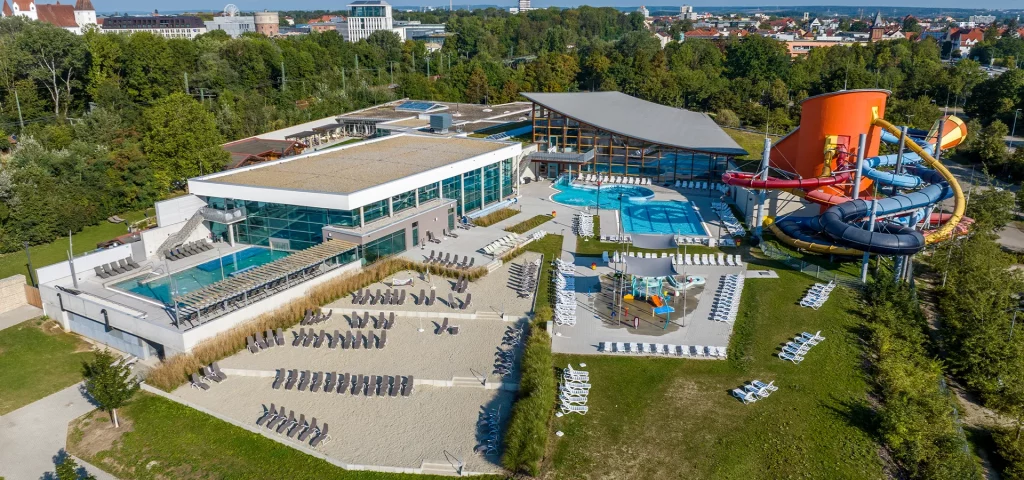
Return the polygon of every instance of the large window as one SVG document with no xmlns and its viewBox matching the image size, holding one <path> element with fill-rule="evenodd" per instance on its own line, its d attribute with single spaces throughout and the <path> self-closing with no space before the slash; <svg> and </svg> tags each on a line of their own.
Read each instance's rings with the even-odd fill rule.
<svg viewBox="0 0 1024 480">
<path fill-rule="evenodd" d="M 456 204 L 461 208 L 462 202 L 460 180 L 460 176 L 457 175 L 444 180 L 442 183 L 443 193 L 443 197 L 446 199 L 451 199 L 456 200 Z M 457 214 L 461 216 L 464 212 L 460 210 Z"/>
<path fill-rule="evenodd" d="M 500 165 L 497 163 L 485 166 L 484 168 L 484 205 L 490 205 L 496 202 L 501 198 Z"/>
<path fill-rule="evenodd" d="M 502 160 L 501 165 L 501 194 L 502 198 L 512 195 L 513 191 L 512 187 L 513 183 L 513 172 L 512 174 L 513 158 Z"/>
<path fill-rule="evenodd" d="M 437 198 L 440 196 L 439 187 L 439 183 L 433 183 L 419 188 L 419 198 L 420 204 Z M 457 176 L 456 179 L 457 182 Z"/>
<path fill-rule="evenodd" d="M 464 191 L 465 195 L 464 202 L 464 213 L 468 212 L 472 212 L 481 208 L 482 195 L 481 188 L 481 170 L 473 170 L 463 174 Z"/>
<path fill-rule="evenodd" d="M 246 219 L 236 225 L 236 240 L 241 243 L 266 246 L 270 246 L 270 239 L 287 241 L 291 250 L 301 250 L 322 242 L 322 229 L 325 225 L 358 226 L 358 211 L 348 211 L 251 201 L 215 199 L 213 204 L 221 208 L 245 207 L 247 215 Z"/>
<path fill-rule="evenodd" d="M 397 254 L 405 251 L 406 246 L 405 229 L 401 229 L 376 240 L 366 243 L 363 247 L 363 258 L 370 263 L 380 258 Z"/>
<path fill-rule="evenodd" d="M 364 214 L 363 212 L 364 225 L 381 218 L 388 216 L 388 200 L 385 199 L 380 201 L 365 205 L 363 208 Z"/>
<path fill-rule="evenodd" d="M 414 189 L 409 191 L 392 197 L 392 210 L 393 214 L 397 213 L 406 209 L 415 207 L 415 193 Z"/>
</svg>

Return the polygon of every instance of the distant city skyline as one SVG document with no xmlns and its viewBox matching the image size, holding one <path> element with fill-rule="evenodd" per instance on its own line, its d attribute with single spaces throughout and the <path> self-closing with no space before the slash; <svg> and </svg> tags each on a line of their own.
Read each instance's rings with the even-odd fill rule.
<svg viewBox="0 0 1024 480">
<path fill-rule="evenodd" d="M 124 12 L 139 12 L 156 10 L 177 11 L 190 10 L 215 11 L 224 7 L 208 0 L 187 0 L 181 1 L 157 0 L 142 2 L 135 0 L 97 0 L 96 6 L 99 13 Z M 857 5 L 849 1 L 807 0 L 764 2 L 745 0 L 721 0 L 713 2 L 702 1 L 680 2 L 676 5 L 689 4 L 698 10 L 703 7 L 762 7 L 766 9 L 839 6 L 861 8 L 866 11 L 871 10 L 892 11 L 893 6 L 877 5 Z M 254 1 L 236 0 L 236 4 L 242 11 L 281 10 L 342 10 L 348 2 L 339 2 L 335 0 L 304 0 L 285 2 L 274 0 L 262 0 Z M 568 7 L 587 5 L 598 7 L 638 7 L 642 5 L 663 7 L 677 4 L 673 2 L 634 0 L 594 0 L 583 2 L 572 0 L 533 0 L 533 8 L 543 8 L 551 6 Z M 895 8 L 935 8 L 966 9 L 964 3 L 956 0 L 909 0 Z M 982 9 L 1024 9 L 1019 0 L 981 0 L 970 4 L 969 8 Z M 437 0 L 396 0 L 388 2 L 395 6 L 422 6 L 447 7 L 448 3 Z M 483 0 L 474 2 L 454 1 L 454 6 L 467 5 L 495 5 L 499 7 L 516 7 L 519 0 Z M 54 3 L 55 0 L 37 0 L 41 3 Z M 231 0 L 220 0 L 226 5 Z"/>
</svg>

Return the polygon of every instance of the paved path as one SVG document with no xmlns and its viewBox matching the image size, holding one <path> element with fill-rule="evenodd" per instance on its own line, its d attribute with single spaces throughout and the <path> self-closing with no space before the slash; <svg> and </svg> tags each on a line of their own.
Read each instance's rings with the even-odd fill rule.
<svg viewBox="0 0 1024 480">
<path fill-rule="evenodd" d="M 0 313 L 0 330 L 2 330 L 18 324 L 30 319 L 43 315 L 42 309 L 29 305 L 25 305 L 3 313 Z"/>
<path fill-rule="evenodd" d="M 12 412 L 0 418 L 0 476 L 12 480 L 29 480 L 54 478 L 55 459 L 65 454 L 67 431 L 69 422 L 87 413 L 95 408 L 81 393 L 79 383 Z M 113 480 L 116 478 L 103 471 L 87 465 L 86 470 L 100 480 Z M 79 464 L 85 466 L 80 460 Z"/>
</svg>

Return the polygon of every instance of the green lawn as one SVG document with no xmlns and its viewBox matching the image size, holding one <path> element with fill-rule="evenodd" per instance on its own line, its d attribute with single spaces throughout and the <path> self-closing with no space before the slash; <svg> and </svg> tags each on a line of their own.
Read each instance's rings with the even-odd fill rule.
<svg viewBox="0 0 1024 480">
<path fill-rule="evenodd" d="M 798 251 L 780 241 L 770 232 L 766 230 L 764 234 L 765 241 L 772 241 L 777 248 L 794 258 L 819 267 L 823 270 L 827 270 L 832 272 L 836 272 L 857 278 L 860 278 L 861 266 L 861 259 L 844 256 L 832 256 Z"/>
<path fill-rule="evenodd" d="M 124 234 L 128 233 L 124 224 L 115 224 L 105 221 L 97 225 L 85 227 L 82 231 L 72 236 L 75 255 L 88 252 L 97 248 L 97 243 L 103 242 Z M 65 237 L 50 243 L 29 247 L 33 266 L 38 268 L 67 260 L 66 253 L 69 240 Z M 26 256 L 23 249 L 15 252 L 0 254 L 0 278 L 5 278 L 17 274 L 24 274 L 28 282 L 28 272 Z M 143 219 L 145 215 L 143 211 L 135 211 L 120 215 L 120 217 L 131 222 Z"/>
<path fill-rule="evenodd" d="M 506 228 L 505 231 L 521 234 L 525 233 L 553 219 L 553 215 L 548 215 L 542 214 Z"/>
<path fill-rule="evenodd" d="M 799 307 L 797 303 L 813 280 L 794 271 L 778 270 L 781 279 L 748 279 L 727 362 L 607 356 L 556 356 L 556 367 L 586 362 L 592 385 L 587 416 L 571 415 L 555 419 L 552 431 L 564 431 L 564 437 L 551 436 L 552 454 L 548 461 L 549 478 L 705 478 L 728 479 L 778 478 L 814 478 L 873 479 L 885 477 L 878 454 L 880 447 L 870 434 L 870 410 L 865 398 L 867 391 L 856 334 L 860 324 L 852 292 L 839 288 L 819 311 Z M 797 333 L 820 330 L 827 339 L 813 349 L 799 366 L 776 358 L 778 347 Z M 774 382 L 781 388 L 770 397 L 746 406 L 730 395 L 729 391 L 752 379 Z"/>
<path fill-rule="evenodd" d="M 0 331 L 0 416 L 65 388 L 76 383 L 82 379 L 81 367 L 83 362 L 91 358 L 90 345 L 75 335 L 64 333 L 55 322 L 37 319 L 27 321 Z"/>
<path fill-rule="evenodd" d="M 762 154 L 764 143 L 764 133 L 755 133 L 728 128 L 723 130 L 744 149 L 748 152 L 748 155 L 736 157 L 737 161 L 746 161 L 759 160 L 762 158 Z M 779 137 L 773 137 L 773 142 L 777 141 Z"/>
<path fill-rule="evenodd" d="M 105 440 L 104 445 L 97 447 L 98 429 L 110 430 L 107 414 L 95 412 L 74 422 L 68 437 L 68 452 L 106 469 L 121 479 L 287 479 L 291 480 L 326 479 L 364 480 L 442 478 L 434 476 L 419 476 L 344 470 L 315 457 L 164 398 L 143 393 L 119 412 L 124 424 L 124 431 L 116 441 Z M 336 436 L 351 434 L 356 423 L 347 428 L 342 426 L 332 433 Z"/>
</svg>

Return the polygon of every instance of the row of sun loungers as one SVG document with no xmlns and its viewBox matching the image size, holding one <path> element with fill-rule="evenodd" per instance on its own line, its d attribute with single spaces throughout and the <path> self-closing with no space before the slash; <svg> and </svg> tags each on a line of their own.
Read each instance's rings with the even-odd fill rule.
<svg viewBox="0 0 1024 480">
<path fill-rule="evenodd" d="M 361 375 L 345 373 L 300 371 L 296 369 L 288 370 L 283 368 L 278 370 L 272 388 L 276 390 L 283 388 L 287 390 L 308 391 L 312 393 L 330 393 L 375 396 L 387 396 L 396 397 L 400 394 L 405 397 L 412 395 L 414 380 L 413 376 L 397 376 Z"/>
<path fill-rule="evenodd" d="M 701 245 L 707 245 L 711 239 L 707 237 L 694 236 L 682 235 L 676 235 L 674 238 L 675 243 L 678 245 L 684 244 Z"/>
<path fill-rule="evenodd" d="M 326 345 L 328 349 L 340 348 L 347 349 L 373 348 L 382 349 L 387 345 L 387 330 L 382 330 L 376 335 L 372 329 L 365 334 L 360 330 L 356 330 L 355 335 L 349 329 L 343 337 L 339 330 L 335 330 L 333 336 L 322 329 L 317 333 L 312 329 L 300 328 L 291 345 L 295 347 L 307 347 L 320 348 Z"/>
<path fill-rule="evenodd" d="M 199 373 L 192 373 L 190 378 L 191 380 L 191 387 L 202 390 L 207 390 L 211 387 L 206 382 L 220 383 L 228 377 L 220 369 L 216 362 L 215 362 L 207 366 L 201 367 Z"/>
<path fill-rule="evenodd" d="M 556 295 L 556 299 L 554 313 L 554 320 L 557 325 L 574 326 L 576 323 L 576 311 L 577 307 L 575 287 L 575 266 L 571 263 L 563 261 L 559 259 L 555 259 L 556 271 L 552 279 L 555 285 Z"/>
<path fill-rule="evenodd" d="M 517 292 L 519 297 L 526 297 L 531 296 L 536 289 L 539 276 L 539 272 L 541 263 L 540 259 L 530 262 L 526 262 L 518 268 L 518 273 L 514 273 L 512 278 L 510 279 L 513 287 Z"/>
<path fill-rule="evenodd" d="M 331 310 L 326 314 L 319 310 L 315 311 L 312 309 L 307 309 L 304 316 L 303 320 L 300 321 L 300 325 L 312 325 L 321 323 L 325 322 L 330 319 L 333 314 L 333 310 Z"/>
<path fill-rule="evenodd" d="M 487 254 L 494 256 L 500 255 L 508 251 L 517 246 L 520 242 L 520 235 L 516 233 L 510 233 L 500 238 L 483 247 L 482 251 Z"/>
<path fill-rule="evenodd" d="M 594 229 L 593 214 L 581 213 L 574 215 L 573 226 L 573 231 L 578 237 L 589 238 L 594 236 Z"/>
<path fill-rule="evenodd" d="M 770 382 L 766 384 L 756 379 L 738 388 L 732 390 L 732 395 L 742 401 L 744 404 L 753 403 L 758 400 L 766 398 L 773 392 L 777 391 L 778 387 L 774 385 L 774 381 Z"/>
<path fill-rule="evenodd" d="M 559 387 L 559 396 L 561 414 L 578 413 L 585 416 L 589 409 L 586 405 L 588 398 L 589 391 L 591 387 L 589 373 L 588 371 L 574 370 L 570 363 L 563 372 L 562 378 Z"/>
<path fill-rule="evenodd" d="M 247 342 L 247 348 L 252 354 L 257 354 L 266 349 L 285 344 L 282 328 L 277 328 L 276 333 L 267 328 L 265 335 L 265 338 L 262 333 L 258 332 L 253 335 L 246 338 Z"/>
<path fill-rule="evenodd" d="M 685 357 L 727 359 L 727 351 L 726 347 L 709 346 L 694 346 L 652 343 L 608 342 L 600 342 L 599 349 L 601 353 L 619 353 L 652 354 Z"/>
<path fill-rule="evenodd" d="M 717 213 L 730 236 L 740 236 L 745 235 L 746 231 L 738 220 L 737 220 L 728 204 L 723 202 L 712 202 L 712 209 Z"/>
<path fill-rule="evenodd" d="M 204 239 L 205 240 L 199 240 L 184 244 L 177 248 L 169 250 L 165 255 L 167 259 L 174 261 L 194 255 L 214 248 L 210 242 Z"/>
<path fill-rule="evenodd" d="M 475 452 L 484 455 L 497 455 L 500 450 L 501 437 L 500 434 L 502 424 L 499 406 L 493 409 L 487 409 L 481 410 L 477 425 L 483 432 L 482 436 L 485 440 L 475 448 Z"/>
<path fill-rule="evenodd" d="M 436 335 L 442 335 L 446 333 L 453 335 L 458 335 L 460 326 L 454 325 L 449 325 L 449 318 L 445 317 L 442 323 L 438 324 L 438 327 L 435 332 Z"/>
<path fill-rule="evenodd" d="M 522 329 L 518 328 L 508 327 L 503 338 L 502 345 L 499 346 L 495 356 L 494 369 L 493 373 L 505 377 L 511 375 L 518 364 L 517 359 L 518 348 L 522 340 Z"/>
<path fill-rule="evenodd" d="M 674 264 L 707 266 L 738 266 L 742 267 L 744 265 L 739 254 L 729 254 L 720 253 L 716 254 L 693 254 L 683 254 L 675 254 L 673 261 Z"/>
<path fill-rule="evenodd" d="M 602 183 L 637 185 L 651 185 L 651 179 L 644 177 L 614 176 L 591 174 L 580 174 L 577 180 L 593 183 L 601 182 Z"/>
<path fill-rule="evenodd" d="M 600 239 L 603 242 L 624 242 L 628 243 L 631 242 L 631 235 L 621 235 L 623 236 L 615 235 L 610 235 L 608 236 L 601 236 Z"/>
<path fill-rule="evenodd" d="M 727 193 L 729 189 L 728 185 L 722 183 L 701 181 L 692 181 L 678 180 L 674 183 L 676 188 L 700 190 L 715 190 L 723 193 Z"/>
<path fill-rule="evenodd" d="M 799 304 L 803 307 L 808 307 L 816 310 L 822 306 L 828 298 L 831 292 L 836 286 L 835 282 L 831 281 L 828 284 L 818 283 L 811 287 Z"/>
<path fill-rule="evenodd" d="M 357 290 L 353 295 L 352 304 L 355 305 L 404 305 L 406 294 L 405 290 L 393 289 L 384 289 L 383 294 L 381 289 L 377 289 L 375 294 L 368 289 Z"/>
<path fill-rule="evenodd" d="M 794 338 L 793 341 L 788 342 L 784 345 L 778 355 L 780 359 L 786 360 L 798 364 L 804 360 L 806 353 L 810 351 L 812 347 L 816 345 L 825 339 L 819 331 L 814 334 L 804 332 Z"/>
<path fill-rule="evenodd" d="M 742 275 L 736 274 L 732 274 L 721 277 L 720 284 L 711 308 L 711 320 L 725 322 L 734 322 L 736 318 L 740 304 L 740 300 L 745 279 Z"/>
<path fill-rule="evenodd" d="M 126 258 L 107 264 L 94 267 L 95 274 L 102 279 L 108 278 L 112 276 L 134 270 L 140 267 L 131 257 L 126 257 Z"/>
<path fill-rule="evenodd" d="M 292 438 L 296 438 L 303 443 L 308 440 L 311 447 L 316 448 L 329 443 L 332 439 L 328 432 L 329 428 L 326 422 L 319 426 L 315 417 L 308 423 L 302 413 L 297 421 L 294 416 L 294 411 L 290 411 L 287 417 L 283 406 L 279 409 L 272 403 L 269 409 L 264 406 L 264 413 L 257 419 L 256 424 L 261 427 L 265 426 L 269 429 Z"/>
<path fill-rule="evenodd" d="M 373 321 L 373 329 L 379 329 L 390 330 L 395 325 L 396 319 L 396 314 L 392 312 L 386 316 L 384 312 L 380 312 L 377 317 L 372 317 L 369 312 L 364 312 L 361 317 L 357 312 L 353 311 L 349 319 L 349 324 L 351 328 L 366 328 L 371 320 Z"/>
<path fill-rule="evenodd" d="M 475 264 L 475 257 L 471 257 L 466 254 L 460 262 L 459 257 L 458 253 L 452 259 L 452 254 L 450 253 L 437 252 L 435 257 L 435 251 L 431 250 L 430 256 L 424 261 L 427 263 L 449 268 L 467 269 L 472 268 Z"/>
</svg>

